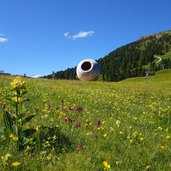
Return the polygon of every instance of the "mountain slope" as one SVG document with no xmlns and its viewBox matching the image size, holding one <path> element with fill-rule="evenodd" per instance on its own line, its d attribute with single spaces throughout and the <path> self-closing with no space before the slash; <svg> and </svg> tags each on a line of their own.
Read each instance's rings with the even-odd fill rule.
<svg viewBox="0 0 171 171">
<path fill-rule="evenodd" d="M 131 77 L 144 76 L 146 71 L 149 70 L 155 71 L 160 70 L 164 68 L 171 68 L 171 30 L 167 30 L 169 31 L 162 32 L 155 34 L 144 36 L 142 37 L 138 40 L 121 47 L 113 51 L 104 57 L 97 60 L 98 64 L 99 62 L 101 66 L 101 74 L 100 79 L 106 81 L 116 81 L 123 80 L 123 79 Z M 60 71 L 55 73 L 55 78 L 60 79 L 76 79 L 76 67 L 74 68 L 68 68 L 68 69 L 64 71 Z M 52 78 L 52 75 L 48 75 L 47 78 Z M 159 57 L 161 57 L 161 61 L 159 61 Z"/>
<path fill-rule="evenodd" d="M 98 60 L 98 61 L 101 65 L 102 69 L 101 70 L 102 75 L 102 79 L 108 81 L 118 81 L 123 79 L 126 78 L 138 76 L 143 76 L 147 70 L 142 66 L 149 65 L 149 70 L 160 70 L 162 64 L 168 66 L 165 68 L 170 68 L 170 61 L 164 61 L 162 60 L 160 65 L 157 66 L 156 62 L 154 61 L 156 60 L 155 55 L 161 56 L 167 53 L 171 48 L 171 31 L 165 31 L 167 32 L 162 32 L 160 33 L 147 36 L 145 36 L 134 42 L 128 44 L 117 49 L 109 54 L 105 57 Z"/>
</svg>

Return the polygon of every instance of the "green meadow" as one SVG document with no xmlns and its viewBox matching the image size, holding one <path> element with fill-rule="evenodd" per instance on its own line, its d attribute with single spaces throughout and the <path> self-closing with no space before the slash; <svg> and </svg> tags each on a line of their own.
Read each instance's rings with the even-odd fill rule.
<svg viewBox="0 0 171 171">
<path fill-rule="evenodd" d="M 0 76 L 0 154 L 0 171 L 16 170 L 29 171 L 101 171 L 105 170 L 118 171 L 167 171 L 171 170 L 171 70 L 164 70 L 156 73 L 155 76 L 132 78 L 118 82 L 91 82 L 64 80 L 54 80 L 40 79 L 22 78 L 21 86 L 16 90 L 16 81 L 9 85 L 16 78 L 11 76 Z M 8 123 L 12 124 L 13 129 L 15 125 L 19 129 L 13 132 L 7 129 Z M 24 92 L 21 99 L 17 97 L 16 92 L 20 94 L 20 88 Z M 32 130 L 32 132 L 26 133 L 26 129 Z M 30 100 L 22 101 L 22 98 Z M 13 95 L 12 89 L 16 91 Z M 13 118 L 11 123 L 9 117 Z M 3 120 L 6 115 L 7 120 Z M 22 135 L 18 130 L 22 130 Z"/>
</svg>

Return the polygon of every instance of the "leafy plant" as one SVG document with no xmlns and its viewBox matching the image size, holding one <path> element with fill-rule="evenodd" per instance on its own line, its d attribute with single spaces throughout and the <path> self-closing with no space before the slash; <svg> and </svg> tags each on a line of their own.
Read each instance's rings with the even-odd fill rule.
<svg viewBox="0 0 171 171">
<path fill-rule="evenodd" d="M 3 118 L 5 127 L 4 131 L 7 142 L 13 141 L 16 142 L 17 148 L 19 150 L 21 150 L 22 147 L 24 142 L 24 139 L 33 135 L 36 131 L 34 128 L 25 129 L 25 124 L 32 120 L 35 116 L 35 114 L 30 114 L 28 117 L 23 111 L 23 104 L 28 101 L 29 101 L 29 99 L 24 97 L 27 92 L 25 84 L 25 82 L 21 80 L 21 78 L 17 77 L 14 81 L 10 83 L 12 89 L 11 90 L 11 95 L 7 98 L 15 109 L 13 112 L 9 112 L 5 106 L 3 109 Z"/>
<path fill-rule="evenodd" d="M 3 118 L 5 127 L 4 131 L 5 139 L 8 145 L 11 142 L 15 142 L 16 146 L 19 151 L 26 149 L 32 152 L 36 150 L 40 151 L 45 149 L 46 153 L 47 153 L 53 150 L 57 153 L 65 151 L 71 146 L 71 142 L 70 139 L 63 134 L 58 127 L 51 127 L 53 128 L 43 126 L 34 128 L 25 128 L 25 125 L 29 122 L 35 117 L 35 113 L 33 114 L 28 115 L 24 112 L 23 108 L 25 103 L 29 101 L 29 99 L 24 97 L 25 96 L 27 92 L 25 84 L 26 83 L 20 79 L 22 78 L 17 78 L 12 82 L 10 84 L 12 88 L 12 93 L 8 98 L 8 99 L 14 108 L 15 109 L 13 112 L 9 112 L 7 106 L 3 106 Z"/>
</svg>

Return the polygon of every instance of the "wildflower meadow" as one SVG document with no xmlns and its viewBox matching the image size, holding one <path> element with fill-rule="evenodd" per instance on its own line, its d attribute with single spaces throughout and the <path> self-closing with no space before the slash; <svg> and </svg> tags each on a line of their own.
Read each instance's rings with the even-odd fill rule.
<svg viewBox="0 0 171 171">
<path fill-rule="evenodd" d="M 171 170 L 171 70 L 158 71 L 155 76 L 149 77 L 145 79 L 142 77 L 129 79 L 119 82 L 93 82 L 65 80 L 55 80 L 26 78 L 9 76 L 0 76 L 0 171 L 20 170 L 25 171 L 101 171 L 105 170 L 114 171 L 167 171 Z"/>
</svg>

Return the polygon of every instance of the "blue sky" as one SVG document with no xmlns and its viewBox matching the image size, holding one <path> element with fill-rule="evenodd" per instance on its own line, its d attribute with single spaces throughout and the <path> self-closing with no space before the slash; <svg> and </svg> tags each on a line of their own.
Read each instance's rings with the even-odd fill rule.
<svg viewBox="0 0 171 171">
<path fill-rule="evenodd" d="M 0 0 L 0 70 L 14 74 L 26 74 L 30 76 L 35 75 L 46 75 L 54 72 L 76 66 L 83 59 L 88 58 L 97 59 L 103 57 L 115 49 L 121 46 L 136 40 L 140 38 L 141 36 L 171 29 L 171 0 Z"/>
</svg>

